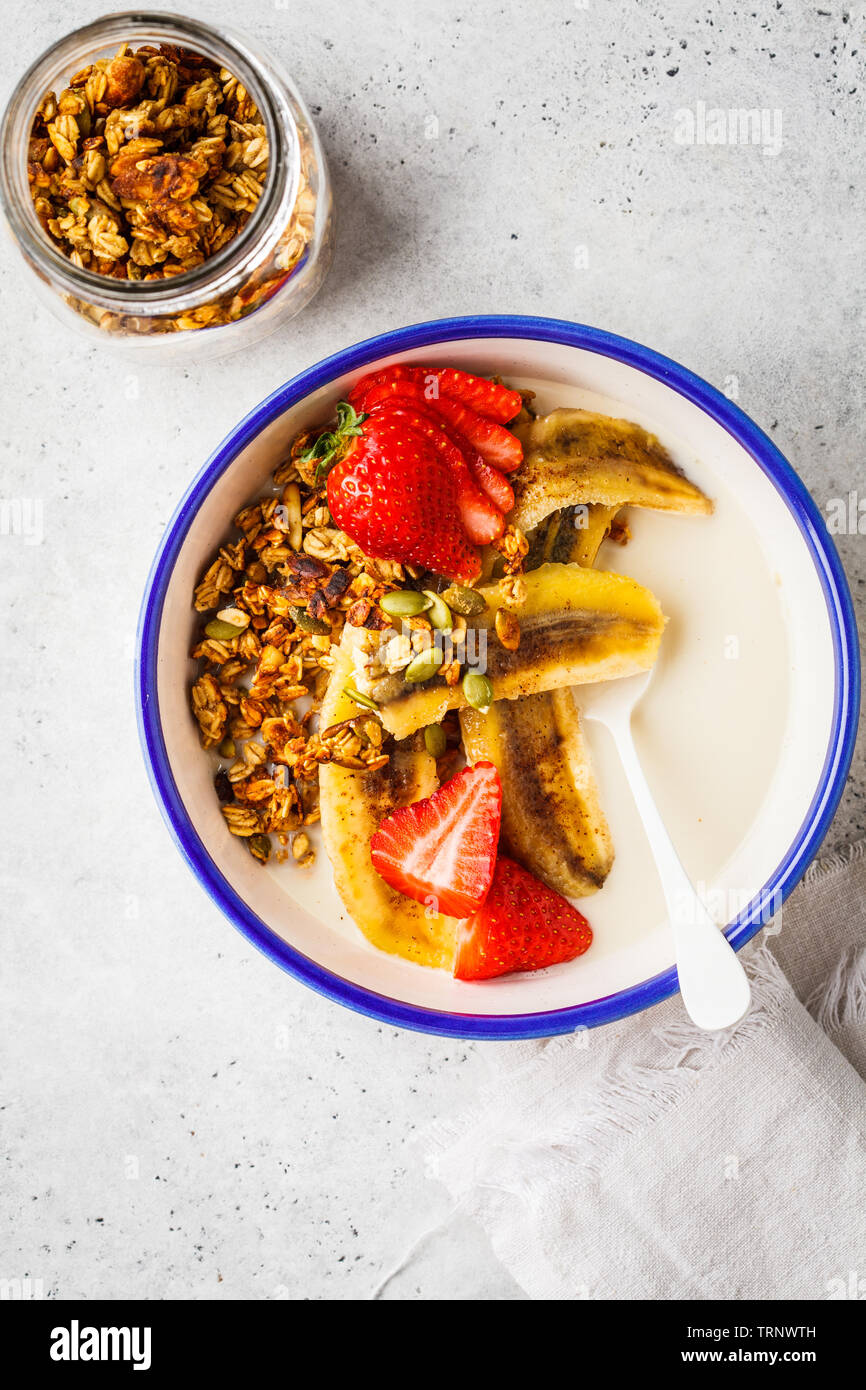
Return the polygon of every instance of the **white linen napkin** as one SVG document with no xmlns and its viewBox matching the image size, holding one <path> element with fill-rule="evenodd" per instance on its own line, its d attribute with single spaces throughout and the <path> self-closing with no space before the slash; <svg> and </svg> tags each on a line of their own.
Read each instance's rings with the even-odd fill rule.
<svg viewBox="0 0 866 1390">
<path fill-rule="evenodd" d="M 866 911 L 866 860 L 862 843 L 845 855 L 814 866 L 775 920 L 743 953 L 753 986 L 753 1008 L 739 1025 L 717 1036 L 699 1032 L 686 1018 L 678 997 L 629 1020 L 540 1043 L 486 1044 L 492 1083 L 469 1113 L 437 1130 L 430 1140 L 428 1171 L 446 1185 L 464 1212 L 481 1223 L 502 1263 L 531 1297 L 541 1299 L 821 1299 L 866 1297 Z"/>
</svg>

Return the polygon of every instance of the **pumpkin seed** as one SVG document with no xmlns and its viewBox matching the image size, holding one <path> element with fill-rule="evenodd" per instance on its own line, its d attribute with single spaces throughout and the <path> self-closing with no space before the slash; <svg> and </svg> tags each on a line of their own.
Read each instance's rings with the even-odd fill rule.
<svg viewBox="0 0 866 1390">
<path fill-rule="evenodd" d="M 440 648 L 434 645 L 417 654 L 406 668 L 403 674 L 406 682 L 413 683 L 419 683 L 429 680 L 436 674 L 444 659 L 444 654 Z"/>
<path fill-rule="evenodd" d="M 441 725 L 435 724 L 426 727 L 424 731 L 424 741 L 427 752 L 433 757 L 439 759 L 447 749 L 447 738 L 444 730 Z"/>
<path fill-rule="evenodd" d="M 427 612 L 427 617 L 434 629 L 450 631 L 453 625 L 451 611 L 444 599 L 432 591 L 424 591 L 430 601 L 430 606 Z"/>
<path fill-rule="evenodd" d="M 249 837 L 247 842 L 250 853 L 258 860 L 262 863 L 266 863 L 270 855 L 271 849 L 271 842 L 269 836 L 265 834 L 256 834 Z"/>
<path fill-rule="evenodd" d="M 290 606 L 289 613 L 296 625 L 306 632 L 318 635 L 325 635 L 330 634 L 331 628 L 326 622 L 315 618 L 302 607 Z"/>
<path fill-rule="evenodd" d="M 365 708 L 378 712 L 379 708 L 378 704 L 371 698 L 363 694 L 350 684 L 343 686 L 343 693 L 357 704 Z"/>
<path fill-rule="evenodd" d="M 407 617 L 416 616 L 430 609 L 432 604 L 431 597 L 414 590 L 397 590 L 384 595 L 380 601 L 380 606 L 385 613 L 393 617 Z"/>
<path fill-rule="evenodd" d="M 232 759 L 236 756 L 236 747 L 234 741 L 229 737 L 225 737 L 219 745 L 218 751 L 223 758 Z"/>
<path fill-rule="evenodd" d="M 483 596 L 475 589 L 455 584 L 446 589 L 442 596 L 452 609 L 463 616 L 474 616 L 482 612 L 486 607 L 486 602 Z"/>
<path fill-rule="evenodd" d="M 239 636 L 244 629 L 236 625 L 217 618 L 208 623 L 205 628 L 205 635 L 214 640 L 224 642 L 230 641 Z"/>
<path fill-rule="evenodd" d="M 462 683 L 463 694 L 469 705 L 482 712 L 486 711 L 493 702 L 493 686 L 488 677 L 476 671 L 470 671 L 465 676 Z"/>
</svg>

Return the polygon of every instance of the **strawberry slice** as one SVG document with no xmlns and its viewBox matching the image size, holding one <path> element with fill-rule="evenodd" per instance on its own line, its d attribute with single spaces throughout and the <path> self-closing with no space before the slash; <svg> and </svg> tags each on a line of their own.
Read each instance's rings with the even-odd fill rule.
<svg viewBox="0 0 866 1390">
<path fill-rule="evenodd" d="M 385 818 L 371 839 L 371 856 L 375 869 L 394 889 L 449 916 L 462 918 L 478 911 L 485 899 L 493 877 L 501 813 L 502 788 L 498 772 L 488 761 L 463 769 L 429 797 L 394 812 Z"/>
<path fill-rule="evenodd" d="M 507 424 L 518 415 L 522 407 L 522 398 L 519 392 L 477 376 L 455 369 L 395 364 L 361 379 L 355 388 L 363 393 L 369 386 L 401 380 L 405 380 L 420 384 L 427 400 L 434 404 L 441 394 L 450 397 L 479 414 L 502 424 Z"/>
<path fill-rule="evenodd" d="M 533 971 L 574 959 L 588 949 L 592 941 L 592 931 L 586 919 L 563 897 L 511 859 L 499 855 L 496 864 L 492 884 L 482 908 L 461 924 L 454 974 L 456 978 L 472 981 L 491 978 L 515 971 Z"/>
<path fill-rule="evenodd" d="M 481 455 L 485 461 L 505 472 L 514 471 L 522 463 L 523 451 L 519 439 L 502 425 L 483 416 L 443 394 L 433 401 L 428 398 L 422 385 L 412 380 L 397 378 L 389 381 L 373 382 L 361 388 L 362 383 L 354 386 L 347 399 L 358 412 L 373 412 L 384 403 L 399 398 L 407 403 L 433 409 L 449 426 L 457 430 Z"/>
<path fill-rule="evenodd" d="M 501 471 L 487 463 L 478 452 L 466 445 L 462 451 L 471 472 L 480 488 L 503 515 L 507 515 L 515 506 L 515 496 L 512 488 Z M 459 447 L 458 438 L 452 435 L 453 440 Z"/>
<path fill-rule="evenodd" d="M 429 442 L 449 466 L 457 482 L 459 511 L 464 528 L 470 541 L 478 545 L 488 544 L 502 535 L 505 523 L 503 515 L 476 481 L 460 449 L 454 444 L 440 421 L 409 406 L 396 403 L 376 412 L 375 419 L 393 422 L 398 431 L 407 428 Z"/>
<path fill-rule="evenodd" d="M 371 557 L 419 565 L 458 582 L 472 582 L 480 574 L 481 558 L 478 549 L 469 542 L 461 520 L 457 481 L 433 447 L 408 427 L 401 430 L 384 420 L 370 419 L 363 423 L 363 435 L 328 473 L 327 492 L 330 512 L 337 525 Z"/>
</svg>

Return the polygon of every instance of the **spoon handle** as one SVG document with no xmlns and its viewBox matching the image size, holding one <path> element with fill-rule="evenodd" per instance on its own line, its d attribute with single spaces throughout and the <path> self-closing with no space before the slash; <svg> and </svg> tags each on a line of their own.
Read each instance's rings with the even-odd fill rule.
<svg viewBox="0 0 866 1390">
<path fill-rule="evenodd" d="M 643 772 L 632 737 L 629 717 L 610 722 L 627 777 L 651 847 L 667 904 L 673 933 L 680 988 L 685 1007 L 693 1022 L 702 1029 L 713 1031 L 733 1025 L 746 1013 L 750 1002 L 750 987 L 742 965 L 723 933 L 710 916 L 685 871 L 663 821 Z"/>
</svg>

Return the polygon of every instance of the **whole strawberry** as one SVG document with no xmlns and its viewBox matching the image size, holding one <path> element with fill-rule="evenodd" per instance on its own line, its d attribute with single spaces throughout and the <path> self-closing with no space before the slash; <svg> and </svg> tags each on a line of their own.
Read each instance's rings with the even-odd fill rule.
<svg viewBox="0 0 866 1390">
<path fill-rule="evenodd" d="M 372 557 L 421 566 L 454 581 L 472 583 L 482 570 L 480 552 L 468 539 L 462 523 L 457 479 L 434 448 L 409 427 L 370 417 L 364 422 L 353 448 L 328 472 L 328 504 L 333 521 Z"/>
</svg>

